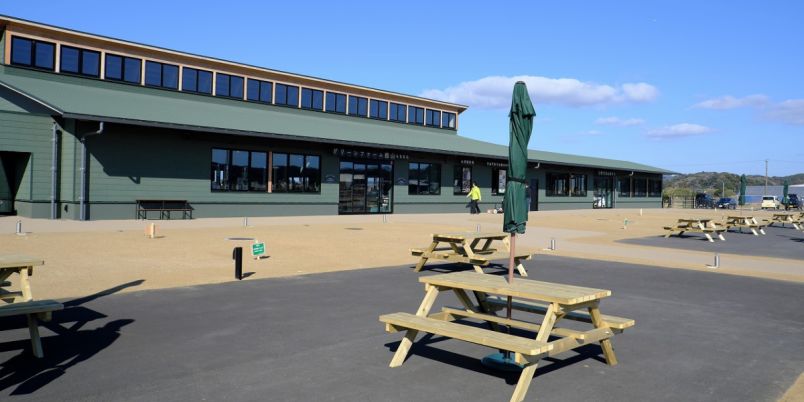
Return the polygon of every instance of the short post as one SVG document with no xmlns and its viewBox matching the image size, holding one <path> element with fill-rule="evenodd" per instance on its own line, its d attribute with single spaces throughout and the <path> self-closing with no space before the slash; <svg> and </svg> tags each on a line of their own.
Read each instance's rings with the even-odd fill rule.
<svg viewBox="0 0 804 402">
<path fill-rule="evenodd" d="M 153 223 L 149 223 L 146 225 L 146 229 L 145 231 L 146 237 L 147 237 L 152 239 L 156 237 L 156 225 Z"/>
<path fill-rule="evenodd" d="M 556 250 L 556 242 L 555 238 L 551 238 L 550 241 L 549 246 L 549 250 L 554 251 Z"/>
<path fill-rule="evenodd" d="M 644 209 L 640 208 L 639 215 L 642 216 L 643 216 L 643 210 Z"/>
<path fill-rule="evenodd" d="M 243 220 L 243 227 L 247 227 L 249 226 L 248 223 L 248 217 L 244 217 Z"/>
<path fill-rule="evenodd" d="M 234 275 L 235 273 L 235 279 L 240 280 L 242 279 L 242 247 L 235 247 L 233 250 L 233 258 L 235 266 Z"/>
<path fill-rule="evenodd" d="M 625 217 L 623 225 L 623 229 L 627 229 L 628 221 L 627 217 L 626 219 Z"/>
<path fill-rule="evenodd" d="M 718 253 L 715 253 L 714 256 L 714 260 L 712 265 L 707 265 L 707 267 L 712 268 L 719 268 L 720 264 L 720 257 Z"/>
<path fill-rule="evenodd" d="M 24 234 L 22 230 L 22 222 L 23 221 L 19 220 L 16 223 L 16 234 L 18 235 L 22 235 Z"/>
<path fill-rule="evenodd" d="M 383 219 L 383 223 L 387 223 L 388 222 L 387 218 L 387 214 L 383 214 L 382 217 Z"/>
<path fill-rule="evenodd" d="M 476 233 L 480 233 L 481 229 L 481 225 L 479 224 L 477 224 L 476 227 Z"/>
</svg>

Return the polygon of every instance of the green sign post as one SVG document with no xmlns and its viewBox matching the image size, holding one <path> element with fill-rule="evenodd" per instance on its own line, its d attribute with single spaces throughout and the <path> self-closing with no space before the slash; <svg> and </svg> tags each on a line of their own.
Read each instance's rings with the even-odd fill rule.
<svg viewBox="0 0 804 402">
<path fill-rule="evenodd" d="M 265 254 L 265 243 L 253 243 L 251 247 L 252 251 L 252 255 L 255 257 L 259 257 Z"/>
</svg>

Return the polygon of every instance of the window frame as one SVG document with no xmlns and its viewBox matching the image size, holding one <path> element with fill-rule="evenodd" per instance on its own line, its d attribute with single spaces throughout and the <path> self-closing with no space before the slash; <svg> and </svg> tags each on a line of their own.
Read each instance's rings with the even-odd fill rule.
<svg viewBox="0 0 804 402">
<path fill-rule="evenodd" d="M 301 87 L 300 100 L 299 100 L 301 108 L 307 110 L 320 111 L 324 111 L 324 100 L 325 96 L 323 90 L 313 88 Z M 305 98 L 305 92 L 310 93 L 310 101 L 309 105 L 306 105 L 304 100 Z M 317 108 L 315 107 L 316 103 L 316 95 L 320 95 L 321 107 Z"/>
<path fill-rule="evenodd" d="M 505 192 L 507 185 L 507 167 L 492 167 L 491 186 L 491 194 L 500 196 L 505 194 Z M 500 189 L 499 176 L 500 172 L 505 173 L 505 178 L 503 186 L 501 192 Z"/>
<path fill-rule="evenodd" d="M 300 96 L 300 86 L 296 85 L 291 85 L 286 83 L 282 83 L 276 82 L 274 87 L 273 104 L 286 107 L 299 108 Z M 295 88 L 296 94 L 295 99 L 295 103 L 291 104 L 287 103 L 288 95 L 290 92 L 291 88 Z M 280 87 L 284 87 L 284 93 L 285 103 L 279 103 L 278 100 L 279 99 Z"/>
<path fill-rule="evenodd" d="M 145 78 L 143 81 L 143 85 L 148 87 L 165 89 L 169 90 L 178 91 L 180 82 L 179 77 L 180 66 L 173 64 L 169 63 L 165 63 L 153 60 L 147 60 L 146 58 L 144 67 L 145 71 Z M 149 63 L 159 65 L 160 79 L 160 85 L 150 84 L 147 83 L 147 68 Z M 165 66 L 177 67 L 177 82 L 175 88 L 165 85 Z"/>
<path fill-rule="evenodd" d="M 210 174 L 212 174 L 213 153 L 217 150 L 226 152 L 226 163 L 224 171 L 225 175 L 222 181 L 226 188 L 216 189 L 213 187 L 215 182 L 211 176 L 210 191 L 217 193 L 221 192 L 228 193 L 267 193 L 271 168 L 270 163 L 270 151 L 264 150 L 243 149 L 219 147 L 211 147 L 210 152 Z M 231 179 L 231 173 L 233 169 L 233 152 L 244 152 L 248 153 L 247 161 L 245 166 L 246 170 L 246 189 L 239 190 L 232 188 Z M 251 173 L 253 169 L 258 169 L 252 166 L 253 156 L 254 153 L 265 154 L 266 161 L 264 189 L 255 189 L 252 185 Z"/>
<path fill-rule="evenodd" d="M 663 189 L 663 177 L 655 178 L 650 178 L 649 176 L 648 181 L 647 196 L 650 198 L 661 198 Z M 657 189 L 652 186 L 658 182 L 658 192 L 652 190 Z"/>
<path fill-rule="evenodd" d="M 428 195 L 433 196 L 440 196 L 442 187 L 441 163 L 423 162 L 408 162 L 408 195 L 419 196 L 424 196 Z M 429 165 L 428 169 L 427 186 L 428 190 L 426 193 L 420 192 L 421 186 L 421 171 L 422 173 L 421 165 Z M 415 184 L 416 191 L 412 192 L 410 181 L 414 170 L 412 165 L 416 165 L 416 186 Z M 431 190 L 434 183 L 438 184 L 436 193 L 431 191 Z M 435 175 L 436 180 L 432 180 Z"/>
<path fill-rule="evenodd" d="M 272 193 L 291 193 L 296 194 L 300 193 L 307 194 L 321 194 L 322 160 L 321 155 L 295 152 L 272 152 L 270 166 L 272 181 Z M 301 191 L 297 191 L 291 190 L 291 174 L 286 174 L 285 190 L 277 190 L 277 184 L 276 175 L 273 173 L 277 154 L 284 155 L 287 157 L 285 167 L 286 172 L 289 171 L 291 164 L 291 156 L 302 156 L 303 158 L 302 162 L 303 166 L 307 164 L 308 158 L 314 157 L 318 159 L 317 178 L 316 176 L 317 190 L 315 191 L 306 191 L 307 184 L 305 179 L 307 176 L 302 175 L 302 187 Z"/>
<path fill-rule="evenodd" d="M 443 129 L 450 129 L 455 130 L 457 126 L 457 114 L 451 112 L 441 111 L 441 120 L 442 118 L 441 127 Z M 447 124 L 444 124 L 444 119 L 446 119 L 449 117 L 453 118 L 452 119 L 452 125 L 449 125 L 450 121 L 448 120 L 447 119 Z"/>
<path fill-rule="evenodd" d="M 622 176 L 618 178 L 617 193 L 618 197 L 627 198 L 633 198 L 633 184 L 631 176 Z M 628 191 L 625 193 L 623 193 L 623 183 L 627 183 L 628 187 Z"/>
<path fill-rule="evenodd" d="M 103 62 L 104 64 L 104 75 L 103 79 L 118 82 L 133 84 L 142 85 L 142 74 L 143 72 L 142 59 L 120 55 L 112 53 L 105 53 Z M 110 77 L 108 75 L 108 61 L 109 57 L 118 57 L 121 61 L 121 79 Z M 137 76 L 137 81 L 126 80 L 127 64 L 127 60 L 136 60 L 139 65 Z"/>
<path fill-rule="evenodd" d="M 102 55 L 100 51 L 93 50 L 67 45 L 59 45 L 59 72 L 66 74 L 99 79 L 101 75 L 101 64 L 106 60 L 102 60 Z M 64 70 L 64 60 L 63 53 L 65 49 L 74 50 L 78 52 L 77 61 L 77 71 L 70 71 Z M 92 53 L 97 55 L 97 74 L 84 73 L 84 59 L 86 53 Z"/>
<path fill-rule="evenodd" d="M 427 108 L 425 112 L 425 127 L 441 128 L 441 111 L 439 110 L 431 109 Z M 428 121 L 434 121 L 438 123 L 436 124 L 428 123 Z M 437 112 L 439 118 L 433 118 Z"/>
<path fill-rule="evenodd" d="M 545 195 L 548 197 L 570 197 L 570 173 L 566 172 L 547 172 L 545 175 L 545 181 L 546 185 L 545 190 Z M 553 182 L 559 180 L 559 179 L 564 181 L 564 189 L 563 193 L 556 192 Z"/>
<path fill-rule="evenodd" d="M 388 118 L 389 121 L 401 123 L 407 123 L 408 114 L 408 105 L 394 102 L 390 102 L 389 105 L 390 110 Z M 400 109 L 403 110 L 402 114 L 403 118 L 398 120 Z"/>
<path fill-rule="evenodd" d="M 369 100 L 367 97 L 363 97 L 354 95 L 349 95 L 347 100 L 348 104 L 347 109 L 349 116 L 353 116 L 365 118 L 368 118 L 369 114 Z M 352 106 L 352 99 L 355 99 L 357 112 L 354 112 Z M 365 114 L 360 114 L 361 105 L 365 106 Z"/>
<path fill-rule="evenodd" d="M 588 176 L 584 173 L 569 173 L 568 190 L 570 197 L 587 197 L 588 191 Z M 577 183 L 579 178 L 583 188 L 581 191 L 576 191 Z"/>
<path fill-rule="evenodd" d="M 376 99 L 370 99 L 369 104 L 369 118 L 377 120 L 388 120 L 388 112 L 389 102 L 384 100 Z M 375 109 L 377 113 L 374 113 Z M 384 104 L 384 108 L 382 107 Z"/>
<path fill-rule="evenodd" d="M 10 65 L 31 68 L 46 71 L 56 71 L 56 57 L 57 47 L 56 43 L 14 35 L 11 34 L 9 58 L 8 62 Z M 15 41 L 26 41 L 30 43 L 30 48 L 29 52 L 30 64 L 20 63 L 14 61 L 14 54 L 13 50 Z M 37 47 L 39 44 L 52 46 L 53 49 L 51 53 L 52 67 L 43 67 L 38 65 L 37 60 Z"/>
<path fill-rule="evenodd" d="M 245 85 L 246 87 L 246 101 L 267 104 L 273 104 L 274 92 L 274 82 L 272 81 L 261 80 L 252 78 L 247 78 Z M 257 84 L 257 99 L 252 99 L 250 96 L 250 88 L 249 84 L 253 82 Z M 264 85 L 270 87 L 270 97 L 267 101 L 262 99 L 263 89 Z"/>
<path fill-rule="evenodd" d="M 213 92 L 214 72 L 209 70 L 205 70 L 193 67 L 183 66 L 182 68 L 181 91 L 191 93 L 198 94 L 207 95 L 211 96 Z M 199 84 L 199 79 L 200 73 L 206 73 L 210 74 L 210 87 L 209 92 L 201 91 L 198 90 Z M 185 86 L 185 79 L 187 70 L 192 70 L 195 74 L 195 89 L 187 89 Z"/>
<path fill-rule="evenodd" d="M 408 113 L 407 124 L 415 125 L 424 126 L 425 120 L 425 108 L 411 105 L 408 105 Z M 418 122 L 419 118 L 419 112 L 421 112 L 421 122 Z M 411 113 L 413 113 L 413 119 L 411 119 Z"/>
<path fill-rule="evenodd" d="M 214 96 L 218 97 L 231 99 L 244 100 L 246 94 L 245 92 L 246 78 L 243 76 L 219 72 L 215 72 L 214 80 L 215 80 Z M 241 83 L 240 87 L 241 95 L 239 96 L 232 95 L 232 88 L 236 88 L 231 83 L 236 79 L 240 79 Z M 225 79 L 227 84 L 227 93 L 225 94 L 219 93 L 220 86 L 218 80 L 222 78 Z"/>
<path fill-rule="evenodd" d="M 472 183 L 474 179 L 473 165 L 455 164 L 453 171 L 453 195 L 467 195 L 471 191 Z M 469 178 L 466 180 L 463 176 L 464 168 L 469 168 Z M 465 180 L 468 181 L 467 190 L 464 191 Z M 460 169 L 460 175 L 457 174 Z M 459 182 L 460 184 L 460 190 L 459 187 Z"/>
<path fill-rule="evenodd" d="M 326 91 L 325 96 L 326 101 L 326 105 L 323 111 L 330 113 L 342 114 L 346 114 L 348 103 L 348 98 L 347 94 L 336 92 L 330 91 Z M 338 111 L 338 101 L 342 96 L 343 102 L 343 111 Z M 330 94 L 332 98 L 332 103 L 330 100 Z M 334 108 L 333 108 L 329 105 L 334 105 Z"/>
</svg>

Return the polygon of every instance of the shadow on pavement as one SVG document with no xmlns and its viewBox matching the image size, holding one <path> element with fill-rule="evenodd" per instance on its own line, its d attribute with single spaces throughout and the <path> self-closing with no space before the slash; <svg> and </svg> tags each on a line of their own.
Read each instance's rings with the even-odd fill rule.
<svg viewBox="0 0 804 402">
<path fill-rule="evenodd" d="M 80 329 L 90 322 L 108 317 L 102 313 L 81 306 L 86 303 L 118 292 L 124 289 L 142 284 L 145 280 L 136 280 L 84 297 L 64 302 L 65 310 L 54 312 L 52 321 L 40 325 L 52 331 L 57 335 L 44 337 L 42 341 L 45 357 L 39 360 L 32 355 L 30 341 L 27 337 L 18 341 L 4 343 L 0 345 L 0 352 L 21 349 L 20 353 L 0 364 L 0 391 L 16 386 L 11 395 L 31 394 L 62 376 L 70 368 L 89 359 L 116 341 L 121 335 L 121 328 L 135 321 L 131 319 L 119 319 L 105 323 L 102 327 L 86 330 Z M 0 330 L 27 328 L 26 316 L 14 316 L 0 320 Z"/>
</svg>

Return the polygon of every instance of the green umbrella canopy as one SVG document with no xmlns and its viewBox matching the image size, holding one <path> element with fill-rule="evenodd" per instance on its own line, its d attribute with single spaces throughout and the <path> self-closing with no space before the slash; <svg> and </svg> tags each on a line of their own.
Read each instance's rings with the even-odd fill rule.
<svg viewBox="0 0 804 402">
<path fill-rule="evenodd" d="M 504 198 L 504 215 L 503 230 L 508 233 L 525 233 L 529 207 L 526 203 L 525 185 L 526 181 L 527 159 L 527 149 L 533 125 L 533 118 L 536 114 L 529 96 L 524 82 L 518 81 L 514 87 L 512 101 L 509 117 L 509 164 L 507 172 L 506 188 Z"/>
<path fill-rule="evenodd" d="M 789 184 L 788 180 L 785 180 L 783 186 L 783 198 L 782 202 L 783 204 L 787 204 L 788 202 L 789 188 Z"/>
<path fill-rule="evenodd" d="M 745 194 L 747 190 L 746 188 L 747 186 L 747 180 L 745 174 L 742 174 L 740 178 L 740 188 L 739 205 L 744 205 L 745 203 Z"/>
</svg>

